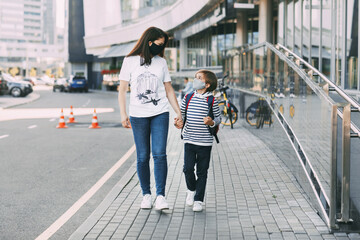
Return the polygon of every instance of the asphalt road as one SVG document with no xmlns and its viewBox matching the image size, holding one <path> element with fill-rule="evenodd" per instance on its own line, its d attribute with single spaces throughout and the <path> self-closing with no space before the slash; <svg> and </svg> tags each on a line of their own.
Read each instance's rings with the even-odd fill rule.
<svg viewBox="0 0 360 240">
<path fill-rule="evenodd" d="M 42 96 L 37 100 L 31 103 L 13 108 L 21 115 L 24 109 L 32 109 L 35 118 L 14 120 L 0 121 L 0 154 L 0 171 L 0 239 L 34 239 L 44 231 L 65 212 L 105 174 L 128 150 L 133 144 L 132 131 L 121 127 L 116 92 L 61 93 L 48 90 L 36 92 Z M 111 189 L 120 179 L 135 160 L 135 153 L 123 165 L 105 184 L 68 222 L 55 233 L 51 239 L 66 239 L 72 234 L 100 203 Z M 58 122 L 58 117 L 36 118 L 38 109 L 47 108 L 69 108 L 71 104 L 74 108 L 74 113 L 77 124 L 69 125 L 69 129 L 56 129 Z M 93 115 L 76 116 L 76 111 L 80 108 L 114 108 L 114 112 L 97 114 L 98 119 L 101 129 L 89 129 Z"/>
</svg>

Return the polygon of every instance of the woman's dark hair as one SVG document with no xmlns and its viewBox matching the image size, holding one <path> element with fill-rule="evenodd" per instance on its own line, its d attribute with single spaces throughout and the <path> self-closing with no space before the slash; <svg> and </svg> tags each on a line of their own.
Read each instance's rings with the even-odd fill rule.
<svg viewBox="0 0 360 240">
<path fill-rule="evenodd" d="M 141 65 L 150 65 L 151 63 L 151 58 L 152 56 L 150 52 L 149 45 L 149 41 L 153 42 L 158 39 L 164 37 L 165 41 L 164 42 L 164 48 L 166 47 L 169 38 L 167 33 L 160 29 L 155 27 L 150 27 L 143 33 L 141 37 L 137 42 L 135 46 L 132 50 L 127 56 L 127 57 L 132 56 L 136 56 L 138 55 L 143 58 L 141 62 Z M 158 53 L 159 56 L 164 57 L 164 49 L 159 55 Z"/>
</svg>

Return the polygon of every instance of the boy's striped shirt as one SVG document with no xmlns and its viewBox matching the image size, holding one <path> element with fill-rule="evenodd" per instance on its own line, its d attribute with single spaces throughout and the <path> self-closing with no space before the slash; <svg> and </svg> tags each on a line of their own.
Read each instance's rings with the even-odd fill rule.
<svg viewBox="0 0 360 240">
<path fill-rule="evenodd" d="M 188 105 L 186 120 L 185 125 L 183 131 L 183 138 L 185 143 L 189 143 L 197 145 L 206 146 L 212 146 L 213 140 L 213 136 L 209 132 L 207 125 L 204 124 L 203 118 L 207 116 L 208 112 L 208 108 L 207 97 L 212 95 L 211 93 L 199 94 L 195 92 Z M 215 125 L 220 124 L 221 120 L 220 112 L 217 100 L 214 98 L 213 110 Z M 184 97 L 181 106 L 181 110 L 183 118 L 185 118 L 186 102 L 186 97 Z"/>
</svg>

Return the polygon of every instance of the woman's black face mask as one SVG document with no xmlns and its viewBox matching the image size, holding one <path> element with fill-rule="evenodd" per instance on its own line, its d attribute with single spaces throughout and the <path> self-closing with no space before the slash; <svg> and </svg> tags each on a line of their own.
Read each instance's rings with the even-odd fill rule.
<svg viewBox="0 0 360 240">
<path fill-rule="evenodd" d="M 155 56 L 162 52 L 164 48 L 164 45 L 157 45 L 157 44 L 153 42 L 151 46 L 149 46 L 150 52 L 153 56 Z"/>
</svg>

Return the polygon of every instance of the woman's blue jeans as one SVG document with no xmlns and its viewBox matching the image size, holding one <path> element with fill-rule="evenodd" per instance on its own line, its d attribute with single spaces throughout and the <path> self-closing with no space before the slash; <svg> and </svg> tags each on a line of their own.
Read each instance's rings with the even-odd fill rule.
<svg viewBox="0 0 360 240">
<path fill-rule="evenodd" d="M 154 161 L 154 173 L 156 188 L 156 194 L 159 195 L 165 196 L 165 190 L 167 174 L 167 159 L 166 150 L 169 122 L 169 111 L 164 113 L 150 117 L 130 117 L 130 120 L 133 132 L 136 147 L 137 157 L 137 172 L 142 190 L 143 195 L 147 194 L 151 194 L 150 185 L 150 168 L 149 164 L 150 156 L 150 141 L 151 143 L 151 150 Z"/>
</svg>

